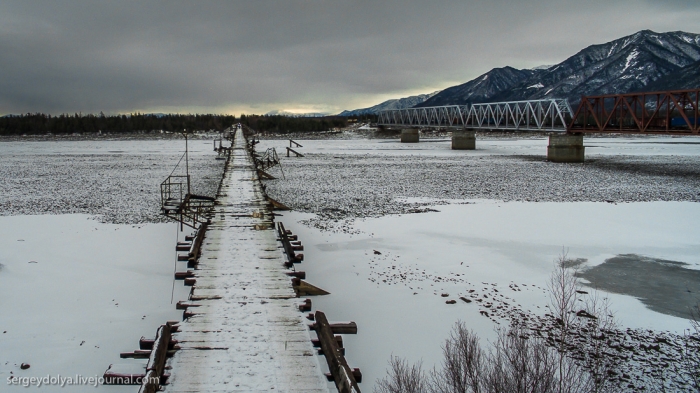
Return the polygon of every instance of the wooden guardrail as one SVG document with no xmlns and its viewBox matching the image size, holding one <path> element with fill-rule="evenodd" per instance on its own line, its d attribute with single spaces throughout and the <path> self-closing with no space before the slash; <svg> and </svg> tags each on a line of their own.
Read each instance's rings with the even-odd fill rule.
<svg viewBox="0 0 700 393">
<path fill-rule="evenodd" d="M 204 238 L 207 229 L 209 224 L 208 222 L 203 222 L 198 229 L 191 248 L 187 258 L 188 262 L 188 268 L 194 268 L 199 258 L 201 252 L 201 248 Z"/>
<path fill-rule="evenodd" d="M 284 226 L 281 222 L 277 222 L 277 229 L 278 235 L 283 246 L 288 262 L 284 264 L 287 267 L 291 267 L 295 263 L 301 262 L 304 258 L 303 254 L 298 254 L 294 251 L 301 250 L 297 247 L 295 250 L 295 245 L 291 242 L 297 240 L 296 236 L 291 234 L 291 231 L 286 230 Z"/>
<path fill-rule="evenodd" d="M 157 392 L 162 384 L 166 383 L 169 375 L 165 374 L 165 365 L 167 357 L 172 356 L 179 348 L 176 340 L 171 340 L 172 333 L 178 330 L 175 322 L 168 322 L 157 329 L 155 339 L 147 339 L 143 337 L 139 340 L 139 350 L 120 353 L 121 358 L 149 359 L 148 360 L 145 370 L 133 372 L 133 369 L 125 372 L 118 367 L 127 365 L 110 365 L 103 375 L 105 385 L 141 385 L 139 393 L 153 393 Z"/>
<path fill-rule="evenodd" d="M 348 365 L 345 359 L 343 350 L 338 346 L 338 342 L 334 335 L 333 330 L 324 313 L 316 310 L 314 327 L 322 350 L 327 362 L 331 375 L 339 393 L 361 393 L 355 377 L 355 375 Z"/>
<path fill-rule="evenodd" d="M 168 348 L 171 338 L 171 329 L 169 324 L 164 324 L 158 329 L 147 365 L 146 369 L 146 373 L 138 393 L 154 393 L 158 391 L 160 387 L 160 379 L 164 372 Z"/>
<path fill-rule="evenodd" d="M 304 155 L 296 151 L 289 147 L 286 147 L 287 154 L 285 155 L 288 157 L 290 157 L 290 152 L 294 154 L 295 154 L 296 157 L 304 157 Z"/>
</svg>

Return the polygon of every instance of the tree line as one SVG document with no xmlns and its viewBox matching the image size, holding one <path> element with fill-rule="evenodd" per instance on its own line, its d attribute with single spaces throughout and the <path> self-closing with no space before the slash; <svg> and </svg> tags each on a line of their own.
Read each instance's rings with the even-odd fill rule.
<svg viewBox="0 0 700 393">
<path fill-rule="evenodd" d="M 125 115 L 84 114 L 79 113 L 54 116 L 41 113 L 29 113 L 20 115 L 11 115 L 0 117 L 0 135 L 20 135 L 90 133 L 124 133 L 158 131 L 180 132 L 184 130 L 201 131 L 221 131 L 237 123 L 242 123 L 260 132 L 286 133 L 291 132 L 315 132 L 347 127 L 348 118 L 335 116 L 323 117 L 289 117 L 277 115 L 243 115 L 239 116 L 216 114 L 166 114 L 160 115 L 136 113 Z"/>
<path fill-rule="evenodd" d="M 241 115 L 239 122 L 259 132 L 263 132 L 286 133 L 327 131 L 336 128 L 343 128 L 347 126 L 349 120 L 345 117 L 332 116 L 326 117 L 291 117 L 276 115 Z"/>
</svg>

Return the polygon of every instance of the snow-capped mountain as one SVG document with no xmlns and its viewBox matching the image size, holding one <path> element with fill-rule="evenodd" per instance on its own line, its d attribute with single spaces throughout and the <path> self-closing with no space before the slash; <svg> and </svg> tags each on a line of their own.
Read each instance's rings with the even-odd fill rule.
<svg viewBox="0 0 700 393">
<path fill-rule="evenodd" d="M 283 111 L 277 110 L 273 110 L 266 113 L 264 114 L 267 116 L 274 116 L 297 117 L 323 117 L 331 115 L 328 113 L 294 113 L 282 110 Z"/>
<path fill-rule="evenodd" d="M 437 106 L 457 104 L 463 105 L 463 104 L 489 101 L 491 97 L 509 89 L 535 74 L 542 73 L 538 70 L 520 70 L 510 67 L 505 67 L 501 68 L 496 68 L 466 83 L 448 88 L 435 95 L 431 98 L 416 106 L 421 107 Z"/>
<path fill-rule="evenodd" d="M 651 88 L 659 90 L 700 87 L 698 76 L 697 65 L 691 65 L 700 60 L 700 34 L 680 32 L 656 33 L 647 29 L 634 34 L 603 44 L 589 46 L 562 62 L 545 69 L 519 70 L 508 67 L 494 69 L 470 82 L 443 90 L 429 100 L 418 106 L 425 106 L 523 100 L 549 98 L 566 98 L 575 106 L 583 95 L 612 94 L 647 90 Z M 676 78 L 662 78 L 675 72 L 685 75 L 682 83 Z"/>
<path fill-rule="evenodd" d="M 413 96 L 397 99 L 388 100 L 374 106 L 366 108 L 351 110 L 346 110 L 340 113 L 339 116 L 356 116 L 366 114 L 375 114 L 382 110 L 410 108 L 423 102 L 438 93 L 437 91 L 432 93 Z"/>
<path fill-rule="evenodd" d="M 672 90 L 676 90 L 695 89 L 700 88 L 700 61 L 698 61 L 670 74 L 669 74 L 646 86 L 644 90 L 649 91 Z"/>
</svg>

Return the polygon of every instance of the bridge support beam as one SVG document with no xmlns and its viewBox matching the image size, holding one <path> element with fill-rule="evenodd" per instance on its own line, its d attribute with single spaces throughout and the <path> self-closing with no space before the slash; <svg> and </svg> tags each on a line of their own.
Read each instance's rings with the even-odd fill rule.
<svg viewBox="0 0 700 393">
<path fill-rule="evenodd" d="M 561 134 L 559 135 L 550 135 L 549 140 L 549 144 L 547 148 L 547 160 L 554 162 L 580 163 L 584 162 L 584 157 L 583 134 Z"/>
<path fill-rule="evenodd" d="M 452 133 L 452 143 L 451 148 L 454 150 L 475 150 L 476 144 L 476 138 L 474 130 L 460 129 L 462 130 L 454 130 Z"/>
<path fill-rule="evenodd" d="M 401 134 L 401 143 L 418 143 L 419 141 L 419 129 L 402 129 Z"/>
</svg>

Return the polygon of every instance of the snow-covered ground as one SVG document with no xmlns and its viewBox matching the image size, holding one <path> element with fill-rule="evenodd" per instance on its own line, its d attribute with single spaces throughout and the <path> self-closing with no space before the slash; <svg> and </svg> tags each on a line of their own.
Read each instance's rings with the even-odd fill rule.
<svg viewBox="0 0 700 393">
<path fill-rule="evenodd" d="M 141 336 L 153 338 L 158 327 L 166 321 L 180 319 L 183 313 L 175 309 L 174 303 L 187 297 L 187 291 L 181 282 L 172 283 L 176 256 L 174 247 L 177 233 L 176 224 L 145 224 L 129 225 L 103 224 L 87 215 L 69 215 L 17 216 L 0 217 L 0 301 L 3 311 L 0 321 L 0 366 L 1 390 L 6 391 L 8 377 L 82 376 L 87 377 L 101 376 L 111 363 L 145 367 L 145 360 L 119 359 L 119 353 L 139 349 L 138 341 Z M 93 387 L 70 386 L 62 389 L 58 386 L 44 386 L 41 391 L 79 391 Z M 134 392 L 134 386 L 103 388 L 115 392 Z M 20 363 L 29 363 L 30 369 L 20 370 Z"/>
<path fill-rule="evenodd" d="M 308 281 L 331 292 L 329 296 L 313 298 L 314 307 L 325 312 L 335 320 L 352 320 L 358 323 L 359 335 L 344 337 L 350 366 L 362 368 L 365 379 L 363 388 L 371 387 L 376 379 L 382 377 L 390 355 L 405 357 L 412 362 L 422 360 L 429 369 L 441 359 L 441 345 L 455 322 L 461 319 L 484 339 L 493 338 L 495 323 L 478 312 L 482 310 L 493 312 L 476 301 L 466 304 L 458 298 L 476 293 L 485 300 L 499 294 L 512 298 L 510 302 L 533 314 L 544 315 L 549 299 L 545 291 L 554 260 L 566 246 L 570 258 L 585 258 L 588 262 L 581 267 L 595 266 L 619 254 L 636 254 L 686 263 L 685 269 L 700 270 L 700 243 L 696 236 L 700 214 L 700 204 L 685 202 L 662 202 L 615 204 L 601 203 L 538 203 L 475 201 L 473 204 L 455 204 L 435 206 L 439 212 L 388 216 L 355 221 L 351 228 L 359 230 L 360 234 L 332 233 L 300 224 L 310 214 L 289 212 L 279 219 L 298 236 L 305 246 L 305 261 L 297 268 L 306 271 Z M 620 293 L 606 293 L 612 302 L 616 317 L 623 327 L 682 332 L 690 326 L 689 320 L 652 311 L 639 299 Z M 700 299 L 700 282 L 695 281 L 692 289 Z M 495 317 L 497 322 L 506 327 L 508 319 Z M 455 305 L 446 304 L 446 300 L 457 300 Z"/>
<path fill-rule="evenodd" d="M 401 144 L 395 139 L 304 140 L 304 158 L 283 158 L 284 179 L 266 181 L 271 196 L 297 209 L 278 218 L 305 243 L 305 261 L 297 268 L 307 271 L 308 281 L 332 292 L 330 296 L 313 298 L 314 308 L 325 311 L 331 320 L 358 321 L 359 335 L 344 337 L 349 364 L 364 371 L 363 391 L 370 392 L 377 378 L 382 377 L 391 354 L 432 367 L 441 357 L 440 347 L 456 320 L 463 320 L 485 340 L 493 337 L 493 327 L 506 324 L 508 311 L 517 308 L 533 314 L 544 313 L 546 281 L 554 258 L 567 246 L 570 257 L 587 259 L 583 267 L 606 266 L 616 273 L 616 266 L 605 261 L 621 255 L 640 255 L 640 263 L 654 263 L 653 274 L 692 278 L 700 268 L 700 243 L 695 235 L 700 221 L 700 141 L 693 138 L 586 138 L 586 164 L 553 164 L 545 161 L 546 138 L 480 138 L 475 151 L 451 151 L 449 139 L 427 139 L 418 144 Z M 176 225 L 158 223 L 158 186 L 178 161 L 184 142 L 168 140 L 3 142 L 0 173 L 0 306 L 0 376 L 4 387 L 7 376 L 101 375 L 110 363 L 142 364 L 139 360 L 119 359 L 118 353 L 137 349 L 140 336 L 153 336 L 159 323 L 182 316 L 171 303 Z M 620 293 L 609 293 L 616 315 L 625 327 L 681 333 L 690 324 L 673 310 L 663 313 L 664 299 L 688 298 L 660 287 L 648 292 L 661 296 L 639 297 L 638 286 L 614 286 Z M 221 161 L 214 161 L 210 141 L 191 142 L 193 180 L 209 195 L 219 179 Z M 274 147 L 283 155 L 284 140 L 263 140 L 257 150 Z M 175 282 L 174 302 L 185 297 L 182 284 Z M 132 392 L 134 387 L 102 387 L 104 391 Z M 697 281 L 687 283 L 687 293 L 700 293 Z M 18 369 L 22 361 L 32 365 L 27 371 Z M 281 177 L 282 172 L 276 167 L 270 172 Z"/>
<path fill-rule="evenodd" d="M 140 140 L 0 141 L 2 159 L 0 166 L 0 298 L 0 391 L 24 389 L 21 385 L 7 386 L 7 377 L 100 377 L 110 364 L 122 364 L 134 370 L 145 367 L 146 360 L 120 359 L 119 353 L 137 350 L 139 337 L 153 338 L 158 326 L 169 320 L 181 320 L 182 312 L 175 309 L 175 303 L 187 297 L 188 291 L 181 281 L 173 283 L 173 273 L 177 265 L 175 247 L 179 230 L 175 223 L 166 223 L 159 215 L 159 185 L 172 170 L 184 151 L 184 139 Z M 193 175 L 194 188 L 203 194 L 213 195 L 221 175 L 222 161 L 215 160 L 211 140 L 190 140 L 190 171 Z M 94 390 L 93 386 L 53 386 L 40 387 L 41 392 Z M 103 386 L 100 390 L 118 392 L 134 392 L 135 386 Z M 29 363 L 30 369 L 20 370 L 21 363 Z"/>
<path fill-rule="evenodd" d="M 102 222 L 129 224 L 167 221 L 160 214 L 160 183 L 172 172 L 184 153 L 185 143 L 184 139 L 143 139 L 139 140 L 77 140 L 0 142 L 1 157 L 0 170 L 0 215 L 70 214 L 75 213 L 97 215 Z M 213 195 L 219 182 L 224 160 L 214 160 L 212 139 L 189 140 L 189 161 L 193 192 L 204 195 Z M 181 175 L 185 173 L 185 162 L 183 159 L 174 174 Z"/>
<path fill-rule="evenodd" d="M 510 311 L 523 310 L 528 315 L 544 315 L 548 303 L 547 282 L 555 260 L 565 247 L 570 258 L 586 260 L 581 269 L 606 268 L 611 281 L 596 275 L 596 282 L 582 281 L 605 289 L 622 329 L 635 329 L 631 336 L 654 330 L 639 341 L 654 340 L 654 334 L 682 334 L 690 325 L 686 307 L 692 299 L 700 299 L 700 242 L 696 236 L 700 219 L 700 182 L 700 140 L 689 138 L 586 138 L 586 164 L 557 164 L 544 162 L 547 140 L 477 140 L 477 151 L 451 151 L 448 140 L 430 140 L 415 144 L 400 144 L 397 140 L 302 141 L 304 158 L 283 158 L 284 179 L 266 181 L 271 196 L 297 209 L 278 218 L 305 243 L 305 261 L 298 268 L 306 271 L 308 281 L 330 291 L 332 295 L 314 298 L 314 308 L 325 311 L 333 320 L 356 320 L 360 334 L 344 337 L 349 364 L 364 371 L 363 391 L 371 391 L 376 379 L 384 376 L 390 355 L 405 357 L 411 362 L 421 361 L 430 369 L 442 358 L 441 346 L 455 322 L 462 319 L 484 340 L 494 338 L 494 327 L 507 325 Z M 625 271 L 608 260 L 624 255 L 636 262 L 634 273 Z M 643 280 L 626 283 L 610 272 L 640 276 Z M 284 140 L 262 142 L 260 147 L 283 147 Z M 460 198 L 464 191 L 484 199 Z"/>
</svg>

